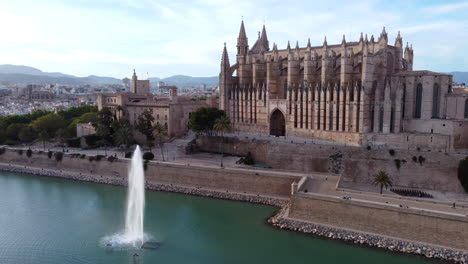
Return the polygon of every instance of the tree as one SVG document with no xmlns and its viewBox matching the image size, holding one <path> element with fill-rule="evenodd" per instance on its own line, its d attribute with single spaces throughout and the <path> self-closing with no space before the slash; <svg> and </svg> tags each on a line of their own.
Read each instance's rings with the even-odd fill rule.
<svg viewBox="0 0 468 264">
<path fill-rule="evenodd" d="M 112 111 L 108 107 L 104 107 L 98 112 L 96 121 L 93 123 L 93 127 L 94 127 L 96 131 L 96 135 L 103 138 L 110 139 L 112 133 L 111 128 L 112 121 L 114 120 Z"/>
<path fill-rule="evenodd" d="M 229 131 L 230 129 L 230 123 L 228 119 L 224 116 L 222 116 L 217 119 L 216 119 L 215 123 L 213 127 L 215 131 L 221 135 L 221 138 L 223 142 L 224 140 L 224 133 Z M 221 151 L 221 146 L 222 142 L 220 142 L 221 158 L 221 162 L 220 166 L 223 167 L 223 156 L 224 154 L 222 150 Z"/>
<path fill-rule="evenodd" d="M 213 135 L 214 124 L 217 119 L 221 117 L 225 117 L 226 115 L 224 111 L 213 107 L 201 107 L 191 114 L 189 122 L 189 128 L 198 133 L 204 133 L 208 135 Z"/>
<path fill-rule="evenodd" d="M 51 113 L 46 115 L 39 118 L 32 122 L 32 126 L 38 131 L 42 131 L 43 130 L 47 132 L 49 136 L 54 136 L 57 130 L 61 128 L 65 128 L 66 127 L 66 123 L 62 116 L 54 113 Z"/>
<path fill-rule="evenodd" d="M 129 89 L 130 87 L 130 79 L 127 77 L 126 77 L 122 79 L 122 82 L 126 89 Z"/>
<path fill-rule="evenodd" d="M 32 127 L 30 126 L 26 126 L 21 129 L 18 135 L 19 139 L 23 142 L 27 142 L 28 143 L 33 141 L 37 138 L 37 134 L 36 130 Z"/>
<path fill-rule="evenodd" d="M 373 185 L 377 186 L 380 185 L 380 193 L 381 195 L 383 191 L 383 187 L 385 187 L 386 190 L 388 187 L 392 187 L 393 184 L 389 176 L 386 172 L 382 171 L 379 172 L 379 173 L 375 175 L 372 184 Z"/>
<path fill-rule="evenodd" d="M 44 150 L 45 150 L 45 142 L 49 140 L 50 138 L 50 137 L 46 130 L 41 130 L 39 133 L 39 139 L 42 141 Z"/>
<path fill-rule="evenodd" d="M 154 117 L 152 113 L 151 109 L 145 109 L 138 117 L 136 128 L 137 130 L 146 136 L 147 142 L 148 140 L 152 140 L 154 139 L 152 134 L 153 130 L 153 127 Z"/>
<path fill-rule="evenodd" d="M 458 171 L 458 178 L 463 187 L 466 193 L 467 192 L 468 194 L 468 157 L 467 157 L 459 162 Z"/>
<path fill-rule="evenodd" d="M 96 142 L 96 145 L 100 147 L 104 147 L 105 152 L 105 156 L 107 156 L 107 148 L 109 144 L 109 141 L 108 141 L 104 138 L 99 140 Z"/>
<path fill-rule="evenodd" d="M 149 139 L 146 141 L 146 145 L 150 150 L 151 153 L 152 151 L 153 146 L 154 148 L 154 140 Z"/>
<path fill-rule="evenodd" d="M 162 125 L 158 123 L 153 127 L 153 136 L 157 142 L 157 143 L 160 148 L 163 161 L 165 160 L 163 146 L 164 142 L 164 138 L 167 134 L 166 128 Z"/>
<path fill-rule="evenodd" d="M 61 128 L 58 130 L 57 131 L 55 135 L 55 138 L 59 141 L 62 146 L 64 146 L 66 139 L 69 138 L 69 134 L 66 128 Z"/>
<path fill-rule="evenodd" d="M 70 135 L 72 136 L 76 136 L 76 127 L 78 123 L 92 123 L 90 124 L 96 123 L 97 119 L 97 112 L 88 112 L 75 119 L 68 125 L 67 129 Z"/>
<path fill-rule="evenodd" d="M 133 134 L 130 127 L 121 127 L 115 132 L 113 136 L 114 144 L 117 146 L 121 146 L 123 145 L 127 147 L 132 144 L 134 140 L 133 135 Z"/>
<path fill-rule="evenodd" d="M 21 123 L 13 123 L 15 124 L 11 124 L 6 128 L 6 132 L 5 134 L 7 138 L 14 141 L 18 141 L 19 139 L 19 134 L 22 129 L 26 127 L 26 125 Z"/>
</svg>

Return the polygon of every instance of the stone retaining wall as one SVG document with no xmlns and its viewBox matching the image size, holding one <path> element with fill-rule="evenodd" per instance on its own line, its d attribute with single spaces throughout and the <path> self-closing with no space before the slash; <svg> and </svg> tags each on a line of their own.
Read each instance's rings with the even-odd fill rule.
<svg viewBox="0 0 468 264">
<path fill-rule="evenodd" d="M 291 203 L 288 217 L 312 222 L 324 225 L 378 234 L 391 237 L 396 237 L 407 240 L 416 241 L 464 250 L 468 252 L 468 216 L 456 214 L 451 215 L 434 211 L 426 211 L 409 208 L 398 208 L 388 205 L 366 201 L 344 200 L 334 197 L 309 193 L 297 193 L 291 199 Z"/>
<path fill-rule="evenodd" d="M 254 170 L 230 168 L 223 168 L 211 166 L 198 166 L 170 163 L 149 162 L 145 175 L 148 184 L 158 184 L 182 186 L 215 190 L 225 192 L 233 192 L 289 199 L 291 183 L 300 179 L 299 176 L 289 173 L 283 173 L 279 174 L 262 170 Z M 110 163 L 105 157 L 99 161 L 89 161 L 87 157 L 83 159 L 69 155 L 64 155 L 62 161 L 56 161 L 54 156 L 48 158 L 46 153 L 33 153 L 30 158 L 26 157 L 26 153 L 19 155 L 17 151 L 11 150 L 7 150 L 4 154 L 0 155 L 0 163 L 21 165 L 34 168 L 55 170 L 61 173 L 72 173 L 78 175 L 91 175 L 95 178 L 104 178 L 119 182 L 125 182 L 127 179 L 129 159 L 120 159 Z"/>
<path fill-rule="evenodd" d="M 466 156 L 464 155 L 435 152 L 430 152 L 426 150 L 415 151 L 405 150 L 394 150 L 392 155 L 389 149 L 372 147 L 370 149 L 358 147 L 331 146 L 300 142 L 296 140 L 292 143 L 270 141 L 240 138 L 227 138 L 199 136 L 196 141 L 200 151 L 229 153 L 235 155 L 245 155 L 250 151 L 255 161 L 279 169 L 306 172 L 319 172 L 340 173 L 345 181 L 352 182 L 370 184 L 375 174 L 382 170 L 387 172 L 391 177 L 396 187 L 408 187 L 462 193 L 464 191 L 457 177 L 458 162 Z"/>
</svg>

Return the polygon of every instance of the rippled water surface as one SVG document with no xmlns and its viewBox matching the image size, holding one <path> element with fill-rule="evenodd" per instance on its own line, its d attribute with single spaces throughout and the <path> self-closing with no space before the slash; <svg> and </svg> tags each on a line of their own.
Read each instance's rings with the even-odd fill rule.
<svg viewBox="0 0 468 264">
<path fill-rule="evenodd" d="M 58 263 L 130 263 L 282 263 L 345 263 L 349 264 L 380 263 L 429 263 L 429 261 L 421 258 L 397 255 L 383 251 L 355 246 L 340 242 L 321 239 L 297 233 L 278 230 L 265 224 L 265 219 L 272 215 L 276 209 L 272 207 L 182 195 L 170 193 L 147 192 L 145 219 L 145 231 L 163 243 L 158 251 L 129 250 L 125 251 L 107 250 L 99 245 L 101 238 L 115 233 L 124 227 L 124 209 L 126 189 L 120 187 L 79 182 L 43 177 L 0 172 L 0 264 Z"/>
</svg>

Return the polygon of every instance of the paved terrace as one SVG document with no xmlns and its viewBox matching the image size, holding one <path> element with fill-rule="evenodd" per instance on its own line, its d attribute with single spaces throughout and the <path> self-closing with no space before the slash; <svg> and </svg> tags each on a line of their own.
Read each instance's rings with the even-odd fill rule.
<svg viewBox="0 0 468 264">
<path fill-rule="evenodd" d="M 340 177 L 333 175 L 322 175 L 311 175 L 305 183 L 299 188 L 299 192 L 306 194 L 307 193 L 314 193 L 334 197 L 341 199 L 349 199 L 357 201 L 382 204 L 398 208 L 402 207 L 412 209 L 451 215 L 465 216 L 468 217 L 468 199 L 449 200 L 433 199 L 407 197 L 398 195 L 386 190 L 381 195 L 379 192 L 379 187 L 373 186 L 368 187 L 374 187 L 375 191 L 360 191 L 349 189 L 337 189 L 338 183 Z M 455 209 L 453 206 L 453 202 L 455 202 Z M 467 194 L 464 198 L 468 198 Z"/>
</svg>

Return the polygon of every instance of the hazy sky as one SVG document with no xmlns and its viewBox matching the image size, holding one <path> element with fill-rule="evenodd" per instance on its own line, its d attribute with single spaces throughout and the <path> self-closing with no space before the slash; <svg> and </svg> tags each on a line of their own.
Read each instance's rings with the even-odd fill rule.
<svg viewBox="0 0 468 264">
<path fill-rule="evenodd" d="M 243 15 L 250 46 L 252 46 L 263 23 L 265 22 L 270 43 L 277 42 L 279 49 L 285 49 L 288 40 L 294 43 L 298 40 L 301 47 L 306 46 L 307 38 L 311 39 L 312 45 L 322 45 L 325 34 L 329 44 L 340 43 L 344 33 L 348 40 L 357 40 L 361 31 L 377 37 L 385 25 L 389 36 L 389 42 L 393 45 L 397 32 L 401 31 L 403 41 L 412 43 L 415 55 L 414 68 L 438 71 L 468 71 L 468 1 L 398 0 L 388 1 L 370 0 L 348 1 L 327 0 L 314 1 L 218 0 L 196 0 L 192 1 L 158 0 L 0 0 L 0 64 L 18 64 L 36 67 L 46 71 L 61 72 L 80 76 L 97 75 L 121 78 L 130 75 L 134 67 L 142 78 L 148 72 L 150 76 L 165 77 L 176 74 L 183 74 L 195 76 L 214 76 L 218 74 L 223 43 L 226 42 L 232 63 L 235 59 L 235 47 L 241 19 Z"/>
</svg>

